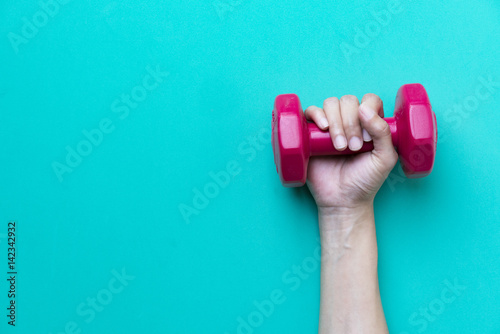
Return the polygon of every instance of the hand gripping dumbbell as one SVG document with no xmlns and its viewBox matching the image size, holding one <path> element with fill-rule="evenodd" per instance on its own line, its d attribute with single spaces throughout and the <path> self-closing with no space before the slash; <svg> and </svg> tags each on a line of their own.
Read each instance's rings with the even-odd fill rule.
<svg viewBox="0 0 500 334">
<path fill-rule="evenodd" d="M 289 187 L 296 187 L 304 185 L 306 181 L 309 156 L 341 155 L 354 154 L 373 150 L 373 142 L 365 142 L 359 151 L 352 151 L 347 148 L 341 152 L 334 148 L 329 132 L 319 129 L 314 123 L 306 121 L 298 96 L 294 94 L 284 94 L 276 96 L 272 118 L 272 143 L 277 171 L 284 186 Z M 393 144 L 398 152 L 401 165 L 406 176 L 410 178 L 424 177 L 432 171 L 435 156 L 437 140 L 437 126 L 435 114 L 432 110 L 425 88 L 420 84 L 409 84 L 401 86 L 396 97 L 394 117 L 383 118 L 390 127 Z"/>
</svg>

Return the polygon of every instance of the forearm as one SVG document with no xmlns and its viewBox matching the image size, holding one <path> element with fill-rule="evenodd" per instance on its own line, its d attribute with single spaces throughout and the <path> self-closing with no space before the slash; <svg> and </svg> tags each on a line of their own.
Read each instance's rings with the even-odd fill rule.
<svg viewBox="0 0 500 334">
<path fill-rule="evenodd" d="M 355 210 L 342 210 L 330 211 L 319 209 L 320 234 L 322 248 L 320 309 L 319 334 L 356 333 L 388 333 L 387 326 L 380 299 L 377 271 L 377 248 L 373 209 L 373 205 L 369 204 Z"/>
</svg>

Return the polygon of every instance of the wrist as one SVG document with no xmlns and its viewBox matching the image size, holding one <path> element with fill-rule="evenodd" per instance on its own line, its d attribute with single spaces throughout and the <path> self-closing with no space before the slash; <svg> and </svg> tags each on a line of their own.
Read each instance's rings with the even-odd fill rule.
<svg viewBox="0 0 500 334">
<path fill-rule="evenodd" d="M 332 234 L 342 234 L 351 231 L 353 227 L 360 225 L 366 225 L 374 222 L 373 200 L 365 203 L 361 203 L 355 206 L 329 207 L 318 207 L 319 228 L 321 235 Z"/>
<path fill-rule="evenodd" d="M 370 216 L 373 212 L 373 199 L 372 201 L 362 202 L 355 205 L 349 206 L 318 206 L 318 215 L 320 219 L 333 220 L 338 221 L 339 223 L 352 221 L 357 220 L 366 216 Z"/>
<path fill-rule="evenodd" d="M 376 269 L 377 257 L 373 204 L 367 204 L 356 207 L 346 208 L 318 208 L 319 220 L 319 228 L 322 253 L 326 262 L 336 262 L 343 258 L 345 263 L 353 264 L 356 266 L 361 262 L 365 264 L 374 264 Z"/>
</svg>

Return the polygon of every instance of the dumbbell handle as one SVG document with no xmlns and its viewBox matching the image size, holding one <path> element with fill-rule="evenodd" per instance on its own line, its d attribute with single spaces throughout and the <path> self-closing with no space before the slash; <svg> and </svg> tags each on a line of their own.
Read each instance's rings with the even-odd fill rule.
<svg viewBox="0 0 500 334">
<path fill-rule="evenodd" d="M 315 123 L 307 122 L 309 137 L 309 147 L 311 156 L 332 155 L 339 155 L 354 154 L 373 150 L 374 146 L 372 141 L 368 142 L 364 142 L 360 150 L 356 151 L 351 151 L 348 147 L 341 151 L 338 150 L 333 146 L 332 139 L 328 130 L 325 131 L 318 128 Z M 394 117 L 383 118 L 390 127 L 391 135 L 393 144 L 396 148 L 398 144 L 397 130 L 396 121 Z"/>
</svg>

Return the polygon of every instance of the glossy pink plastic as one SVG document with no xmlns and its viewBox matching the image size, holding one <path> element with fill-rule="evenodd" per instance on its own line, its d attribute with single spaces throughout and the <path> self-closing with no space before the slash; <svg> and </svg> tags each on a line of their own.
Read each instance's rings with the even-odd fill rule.
<svg viewBox="0 0 500 334">
<path fill-rule="evenodd" d="M 359 151 L 354 152 L 347 149 L 339 151 L 334 148 L 329 132 L 321 130 L 313 123 L 307 122 L 304 116 L 298 96 L 294 94 L 284 94 L 276 97 L 273 111 L 272 130 L 272 143 L 277 171 L 284 186 L 289 187 L 296 187 L 304 185 L 306 181 L 309 156 L 355 154 L 372 150 L 373 142 L 365 142 Z M 435 114 L 432 110 L 425 88 L 420 84 L 408 84 L 402 86 L 398 91 L 396 99 L 394 117 L 384 118 L 390 127 L 393 143 L 399 155 L 401 165 L 406 176 L 410 178 L 422 177 L 428 175 L 432 170 L 434 162 L 437 142 L 437 126 Z"/>
</svg>

